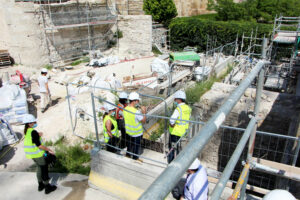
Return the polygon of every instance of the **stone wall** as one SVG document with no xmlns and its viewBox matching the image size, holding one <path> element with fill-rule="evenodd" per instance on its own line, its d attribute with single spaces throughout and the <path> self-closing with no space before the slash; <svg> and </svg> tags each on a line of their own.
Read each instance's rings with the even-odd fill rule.
<svg viewBox="0 0 300 200">
<path fill-rule="evenodd" d="M 150 55 L 152 51 L 152 20 L 151 16 L 147 15 L 120 15 L 118 18 L 118 29 L 122 31 L 123 34 L 123 38 L 120 38 L 119 43 L 119 50 L 121 54 L 128 54 L 146 56 Z"/>
<path fill-rule="evenodd" d="M 47 63 L 48 63 L 48 51 L 46 47 L 46 43 L 39 19 L 35 15 L 36 10 L 33 3 L 15 3 L 14 0 L 0 0 L 0 36 L 0 49 L 7 49 L 15 61 L 15 63 L 22 64 L 31 67 L 39 67 Z"/>
<path fill-rule="evenodd" d="M 213 13 L 213 11 L 209 11 L 207 10 L 207 6 L 208 0 L 174 0 L 174 2 L 176 6 L 178 14 L 178 17 L 191 16 L 199 15 L 204 14 Z M 236 3 L 243 1 L 241 0 L 234 0 Z"/>
</svg>

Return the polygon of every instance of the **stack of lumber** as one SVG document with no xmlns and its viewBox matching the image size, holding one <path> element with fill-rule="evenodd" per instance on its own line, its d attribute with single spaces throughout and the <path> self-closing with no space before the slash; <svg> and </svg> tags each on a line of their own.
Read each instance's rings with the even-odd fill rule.
<svg viewBox="0 0 300 200">
<path fill-rule="evenodd" d="M 11 63 L 10 57 L 8 51 L 6 50 L 0 50 L 0 66 L 3 65 L 10 65 Z"/>
</svg>

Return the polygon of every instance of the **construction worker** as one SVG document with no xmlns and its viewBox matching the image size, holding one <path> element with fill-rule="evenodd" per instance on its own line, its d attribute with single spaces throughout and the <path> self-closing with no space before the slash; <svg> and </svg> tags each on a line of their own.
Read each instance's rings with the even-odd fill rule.
<svg viewBox="0 0 300 200">
<path fill-rule="evenodd" d="M 105 113 L 103 117 L 103 131 L 105 143 L 106 143 L 112 146 L 107 146 L 107 151 L 113 152 L 114 153 L 118 151 L 115 147 L 119 147 L 119 131 L 116 119 L 115 120 L 116 111 L 116 107 L 113 106 L 109 104 L 106 104 L 105 107 L 106 112 Z"/>
<path fill-rule="evenodd" d="M 280 189 L 276 189 L 271 191 L 263 197 L 263 200 L 296 200 L 296 198 L 289 192 L 285 190 Z"/>
<path fill-rule="evenodd" d="M 137 154 L 132 156 L 133 159 L 143 162 L 142 161 L 137 155 L 140 154 L 141 145 L 141 141 L 143 134 L 143 130 L 142 123 L 146 123 L 146 109 L 143 105 L 141 108 L 141 112 L 136 109 L 140 107 L 139 104 L 140 101 L 139 94 L 135 92 L 131 92 L 129 96 L 129 104 L 125 109 L 123 113 L 124 115 L 126 134 L 127 132 L 127 152 L 130 152 L 135 154 Z M 131 156 L 131 155 L 127 153 L 126 155 L 127 157 L 131 157 Z M 141 114 L 141 113 L 145 115 L 138 115 L 136 114 Z"/>
<path fill-rule="evenodd" d="M 38 191 L 43 191 L 41 190 L 45 189 L 45 194 L 48 194 L 53 191 L 56 190 L 56 186 L 53 186 L 49 184 L 49 180 L 50 180 L 48 172 L 48 165 L 45 159 L 45 156 L 49 153 L 54 155 L 54 152 L 43 144 L 41 136 L 44 135 L 40 132 L 36 132 L 38 131 L 34 130 L 37 126 L 36 120 L 34 116 L 30 114 L 26 114 L 23 119 L 23 123 L 25 124 L 24 133 L 25 137 L 24 138 L 24 148 L 25 154 L 27 159 L 33 159 L 33 160 L 37 166 Z"/>
<path fill-rule="evenodd" d="M 208 198 L 208 182 L 207 173 L 205 169 L 200 163 L 200 161 L 196 158 L 187 171 L 188 175 L 187 174 L 186 182 L 184 188 L 184 194 L 181 198 L 181 200 L 207 200 Z"/>
<path fill-rule="evenodd" d="M 40 94 L 41 102 L 41 111 L 42 113 L 45 112 L 46 108 L 49 103 L 50 106 L 51 102 L 51 97 L 49 88 L 48 83 L 48 79 L 47 75 L 48 71 L 46 68 L 44 68 L 41 70 L 41 74 L 38 78 L 38 82 Z"/>
<path fill-rule="evenodd" d="M 173 120 L 176 119 L 189 120 L 190 118 L 191 112 L 191 108 L 187 105 L 185 104 L 186 96 L 185 92 L 180 90 L 174 94 L 174 101 L 176 108 L 173 113 L 170 120 L 170 125 L 169 129 L 170 135 L 170 144 L 169 148 L 172 149 L 168 156 L 168 163 L 169 163 L 173 160 L 175 156 L 175 151 L 177 156 L 181 149 L 181 145 L 179 141 L 178 145 L 177 143 L 180 139 L 180 138 L 184 136 L 188 130 L 189 126 L 189 122 L 183 121 Z"/>
<path fill-rule="evenodd" d="M 122 148 L 122 149 L 126 147 L 126 132 L 124 119 L 123 114 L 123 109 L 119 108 L 120 107 L 125 108 L 127 106 L 128 96 L 126 92 L 121 92 L 119 96 L 119 102 L 118 106 L 119 106 L 116 110 L 116 120 L 117 118 L 118 127 L 121 132 L 121 137 L 120 148 Z"/>
</svg>

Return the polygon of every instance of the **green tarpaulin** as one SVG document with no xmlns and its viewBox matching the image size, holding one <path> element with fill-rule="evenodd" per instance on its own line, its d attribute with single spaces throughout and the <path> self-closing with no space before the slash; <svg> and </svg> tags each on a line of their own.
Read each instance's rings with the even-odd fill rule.
<svg viewBox="0 0 300 200">
<path fill-rule="evenodd" d="M 170 60 L 173 61 L 200 61 L 200 56 L 195 52 L 178 52 L 176 53 L 170 53 Z"/>
</svg>

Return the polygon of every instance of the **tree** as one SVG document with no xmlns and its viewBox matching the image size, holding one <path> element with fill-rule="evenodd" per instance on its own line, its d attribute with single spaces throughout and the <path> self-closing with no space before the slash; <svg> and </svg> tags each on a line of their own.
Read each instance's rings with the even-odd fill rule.
<svg viewBox="0 0 300 200">
<path fill-rule="evenodd" d="M 243 20 L 250 21 L 255 20 L 259 22 L 271 22 L 275 17 L 280 15 L 287 16 L 300 16 L 300 0 L 246 0 L 241 3 L 234 3 L 233 0 L 209 0 L 208 7 L 211 10 L 215 10 L 217 13 L 217 20 L 221 20 L 225 21 L 232 20 Z"/>
<path fill-rule="evenodd" d="M 177 10 L 173 0 L 144 0 L 143 10 L 144 10 L 146 14 L 152 15 L 153 20 L 160 23 L 168 24 L 171 20 L 173 18 L 177 16 Z"/>
</svg>

